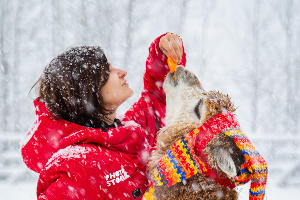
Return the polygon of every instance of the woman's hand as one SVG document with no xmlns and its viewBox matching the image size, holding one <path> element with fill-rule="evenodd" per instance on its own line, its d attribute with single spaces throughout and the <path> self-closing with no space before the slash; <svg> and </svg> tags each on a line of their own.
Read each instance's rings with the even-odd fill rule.
<svg viewBox="0 0 300 200">
<path fill-rule="evenodd" d="M 182 58 L 183 52 L 183 47 L 181 38 L 177 35 L 172 33 L 167 33 L 165 36 L 161 37 L 161 38 L 159 42 L 159 47 L 162 52 L 168 57 L 170 56 L 176 63 L 180 63 Z"/>
</svg>

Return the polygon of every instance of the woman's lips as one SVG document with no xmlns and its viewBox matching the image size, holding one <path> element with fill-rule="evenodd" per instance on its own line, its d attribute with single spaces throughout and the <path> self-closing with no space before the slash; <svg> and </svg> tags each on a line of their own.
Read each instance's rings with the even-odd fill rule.
<svg viewBox="0 0 300 200">
<path fill-rule="evenodd" d="M 128 83 L 126 81 L 121 85 L 124 86 L 128 86 Z"/>
</svg>

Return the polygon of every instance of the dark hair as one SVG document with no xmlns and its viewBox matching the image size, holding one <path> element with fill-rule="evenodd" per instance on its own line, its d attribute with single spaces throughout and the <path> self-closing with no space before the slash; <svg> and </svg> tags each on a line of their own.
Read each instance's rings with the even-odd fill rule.
<svg viewBox="0 0 300 200">
<path fill-rule="evenodd" d="M 85 126 L 98 128 L 101 120 L 105 119 L 108 114 L 112 113 L 112 111 L 105 109 L 103 102 L 103 98 L 99 92 L 108 79 L 109 75 L 109 64 L 103 51 L 100 47 L 94 46 L 82 46 L 72 48 L 53 59 L 45 69 L 40 79 L 39 92 L 40 101 L 44 102 L 50 113 L 57 117 Z"/>
</svg>

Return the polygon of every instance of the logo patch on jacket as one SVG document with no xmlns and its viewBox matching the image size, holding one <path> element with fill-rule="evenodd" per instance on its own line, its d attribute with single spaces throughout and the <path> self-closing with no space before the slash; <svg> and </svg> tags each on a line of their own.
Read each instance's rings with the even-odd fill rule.
<svg viewBox="0 0 300 200">
<path fill-rule="evenodd" d="M 142 193 L 140 189 L 138 188 L 132 192 L 133 198 L 135 199 L 140 196 L 142 195 Z"/>
<path fill-rule="evenodd" d="M 125 168 L 123 168 L 119 170 L 109 174 L 105 176 L 108 188 L 109 187 L 112 185 L 115 185 L 129 178 L 130 177 L 124 169 Z"/>
</svg>

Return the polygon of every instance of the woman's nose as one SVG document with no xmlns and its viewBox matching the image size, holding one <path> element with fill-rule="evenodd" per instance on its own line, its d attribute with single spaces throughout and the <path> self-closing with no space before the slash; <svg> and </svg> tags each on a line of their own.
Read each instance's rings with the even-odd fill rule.
<svg viewBox="0 0 300 200">
<path fill-rule="evenodd" d="M 119 73 L 120 78 L 124 78 L 127 74 L 127 72 L 123 70 L 120 70 Z"/>
</svg>

